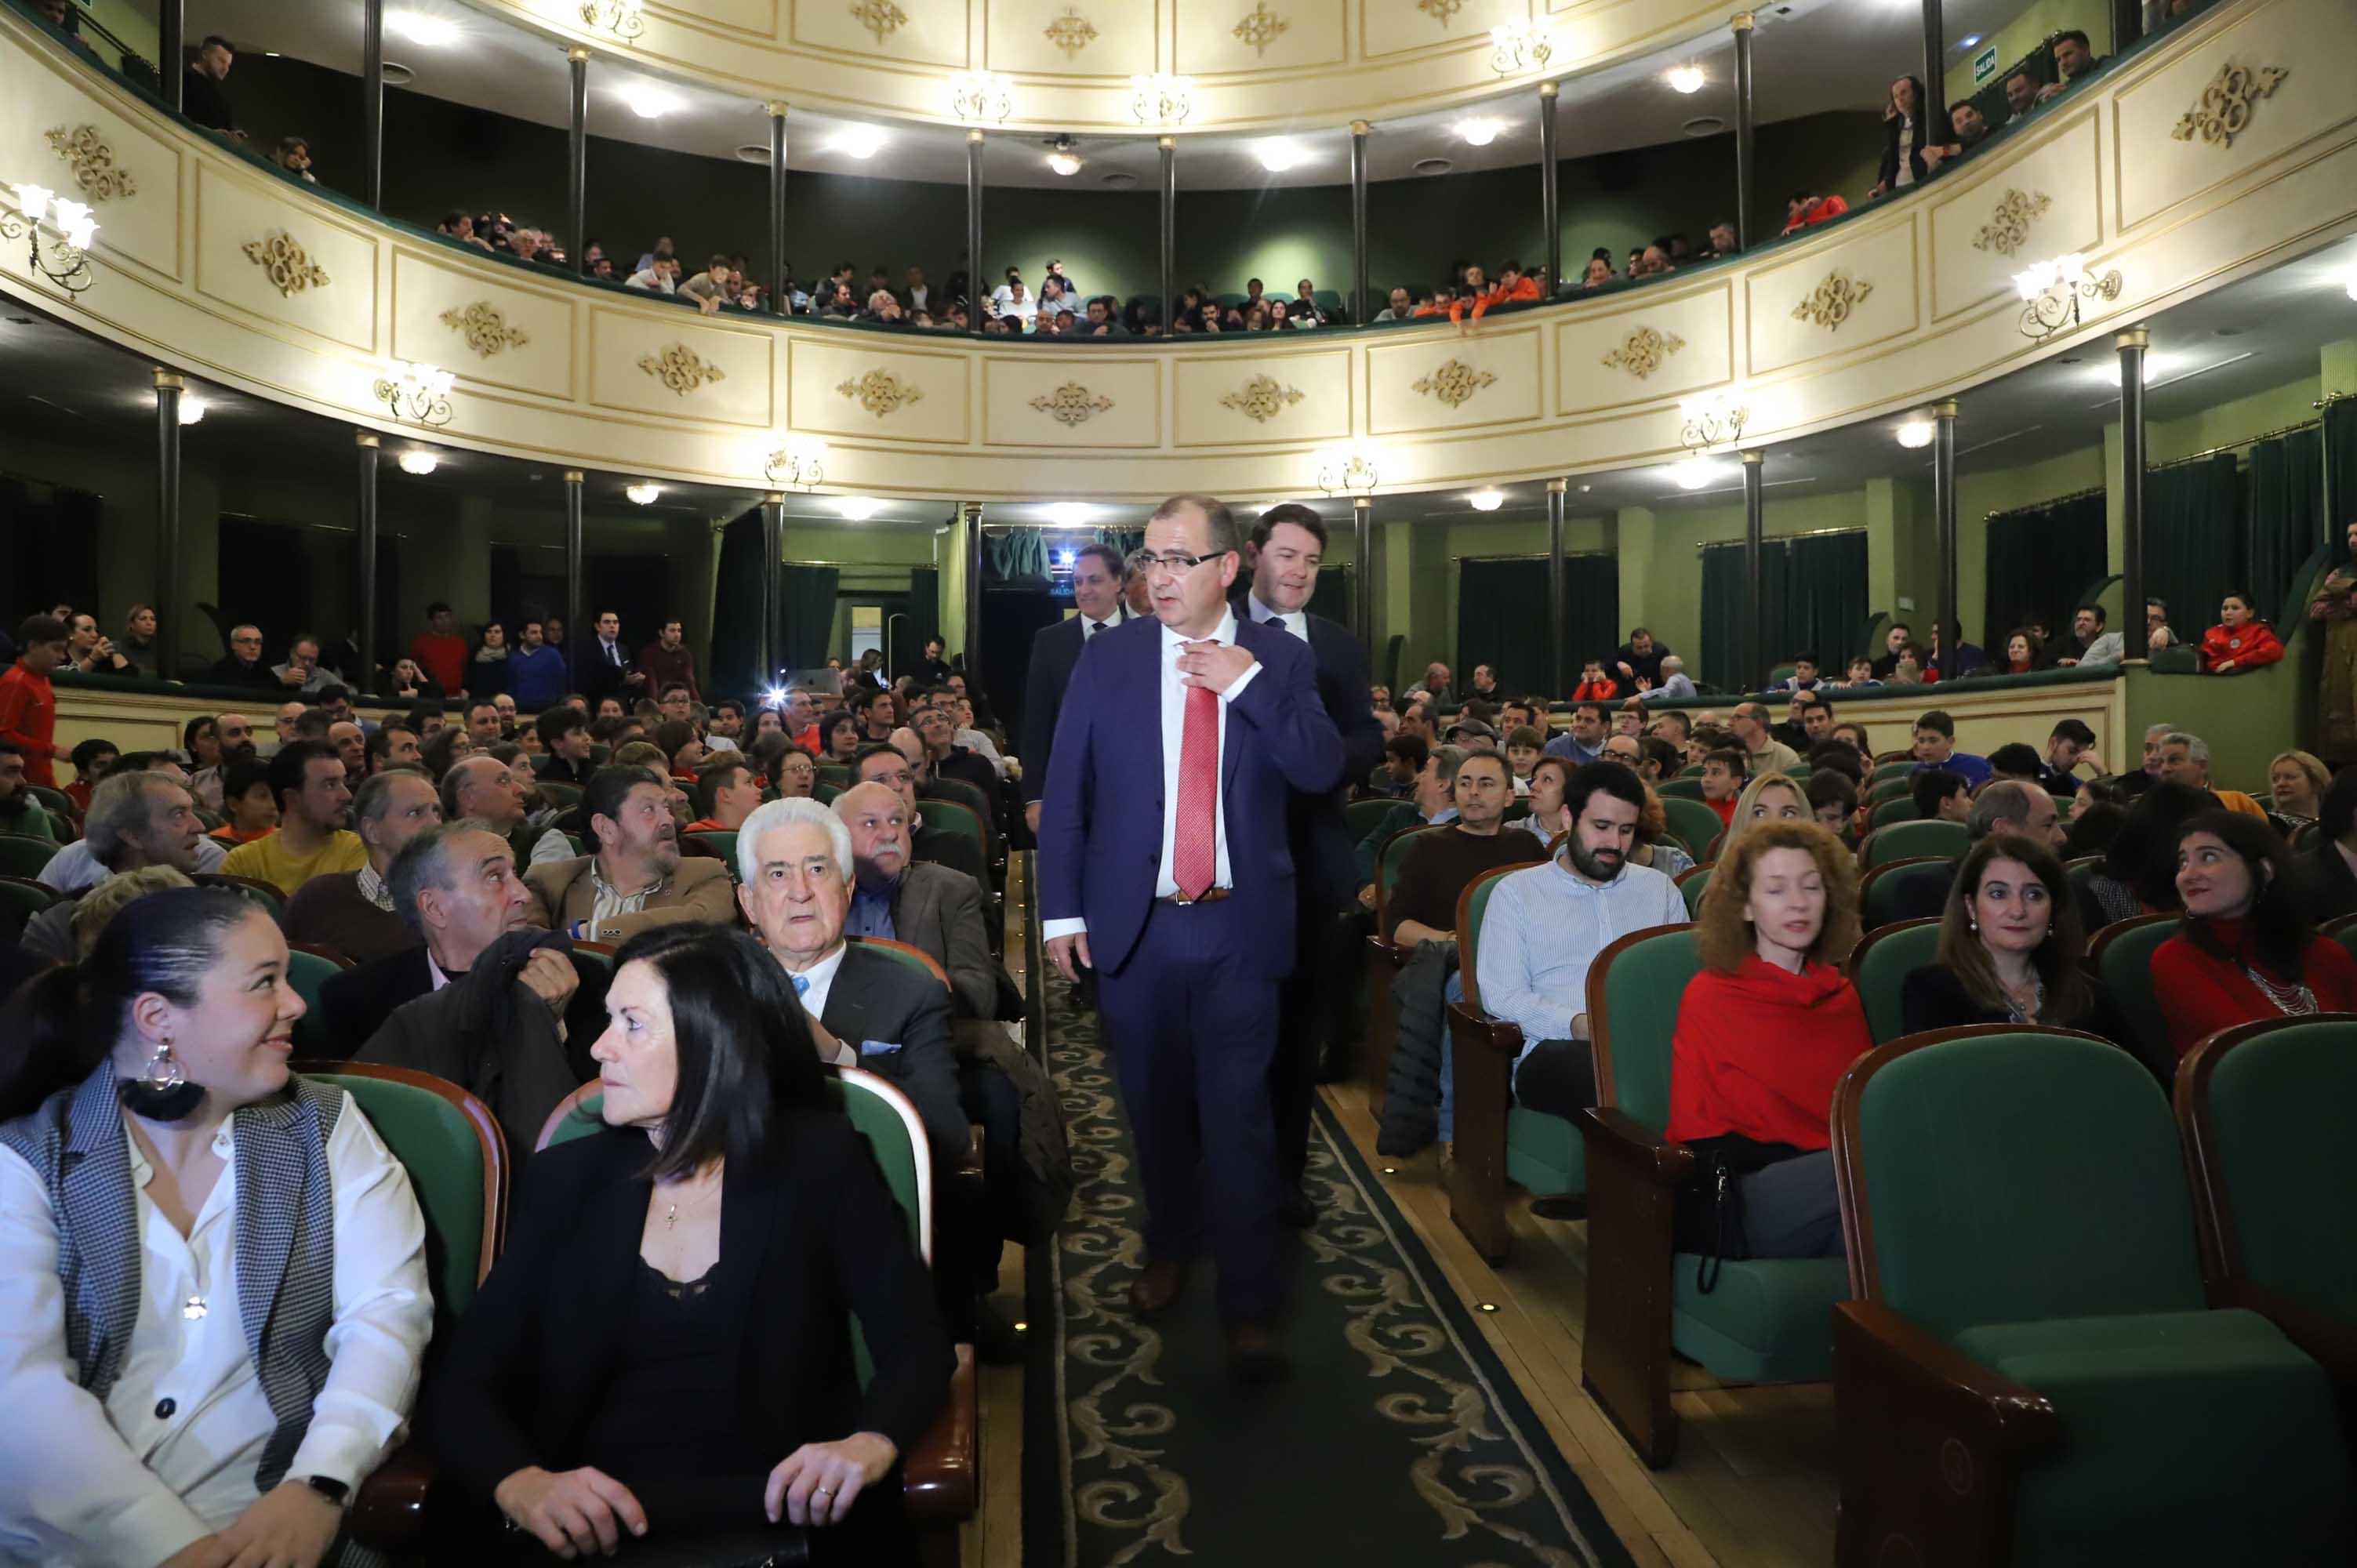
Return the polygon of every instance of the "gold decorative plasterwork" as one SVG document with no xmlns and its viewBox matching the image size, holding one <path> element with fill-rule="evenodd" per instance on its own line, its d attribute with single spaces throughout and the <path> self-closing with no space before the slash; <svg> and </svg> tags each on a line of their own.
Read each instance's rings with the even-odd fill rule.
<svg viewBox="0 0 2357 1568">
<path fill-rule="evenodd" d="M 851 14 L 862 26 L 872 33 L 880 46 L 891 34 L 908 23 L 909 17 L 893 0 L 856 0 L 849 8 Z"/>
<path fill-rule="evenodd" d="M 1471 399 L 1479 390 L 1494 382 L 1498 379 L 1493 372 L 1477 370 L 1453 358 L 1412 384 L 1412 390 L 1433 396 L 1450 408 L 1459 407 Z"/>
<path fill-rule="evenodd" d="M 2196 106 L 2185 113 L 2171 133 L 2172 139 L 2187 142 L 2195 138 L 2230 147 L 2236 135 L 2246 128 L 2255 100 L 2270 96 L 2288 73 L 2287 69 L 2273 66 L 2252 68 L 2228 62 L 2222 65 L 2202 92 Z"/>
<path fill-rule="evenodd" d="M 1417 0 L 1415 8 L 1434 17 L 1445 29 L 1464 4 L 1464 0 Z"/>
<path fill-rule="evenodd" d="M 1837 270 L 1830 274 L 1792 313 L 1793 318 L 1813 322 L 1830 330 L 1836 330 L 1848 319 L 1854 309 L 1874 291 L 1872 282 L 1854 279 L 1847 273 Z"/>
<path fill-rule="evenodd" d="M 325 269 L 310 259 L 302 245 L 281 229 L 242 245 L 243 253 L 266 271 L 270 284 L 285 297 L 316 287 L 325 287 L 331 281 Z"/>
<path fill-rule="evenodd" d="M 93 203 L 136 194 L 136 184 L 129 170 L 116 166 L 113 151 L 94 124 L 84 124 L 70 130 L 60 124 L 44 133 L 50 148 L 69 164 L 79 189 Z"/>
<path fill-rule="evenodd" d="M 487 360 L 508 349 L 527 346 L 530 338 L 522 328 L 509 325 L 500 312 L 488 301 L 476 301 L 463 307 L 444 310 L 437 318 L 445 325 L 461 334 L 468 349 Z"/>
<path fill-rule="evenodd" d="M 1067 381 L 1049 393 L 1030 399 L 1030 406 L 1048 414 L 1064 425 L 1077 427 L 1096 414 L 1108 411 L 1114 406 L 1113 400 L 1101 394 L 1092 394 L 1089 389 L 1076 382 Z"/>
<path fill-rule="evenodd" d="M 1267 375 L 1257 375 L 1238 390 L 1222 395 L 1219 401 L 1222 405 L 1242 413 L 1257 423 L 1267 423 L 1287 405 L 1300 402 L 1304 394 L 1296 388 L 1282 384 Z"/>
<path fill-rule="evenodd" d="M 900 381 L 888 371 L 879 369 L 839 383 L 835 390 L 843 396 L 857 400 L 861 407 L 879 419 L 921 399 L 923 394 L 920 388 Z"/>
<path fill-rule="evenodd" d="M 1257 0 L 1254 8 L 1232 29 L 1232 36 L 1255 48 L 1256 55 L 1265 56 L 1266 46 L 1289 28 L 1289 21 L 1270 12 L 1264 0 Z"/>
<path fill-rule="evenodd" d="M 1975 248 L 2008 256 L 2015 254 L 2026 242 L 2031 224 L 2050 208 L 2051 199 L 2044 192 L 2026 193 L 2018 188 L 2008 188 L 1994 211 L 1988 223 L 1983 226 L 1973 243 Z"/>
<path fill-rule="evenodd" d="M 1062 15 L 1050 23 L 1043 31 L 1047 38 L 1071 59 L 1099 36 L 1096 28 L 1071 5 L 1067 5 Z"/>
<path fill-rule="evenodd" d="M 1607 368 L 1624 370 L 1641 381 L 1648 378 L 1663 365 L 1670 357 L 1685 346 L 1684 340 L 1674 334 L 1665 334 L 1647 326 L 1634 331 L 1621 345 L 1603 356 L 1600 362 Z"/>
<path fill-rule="evenodd" d="M 726 380 L 725 371 L 704 360 L 682 344 L 673 344 L 654 354 L 644 356 L 638 360 L 639 368 L 681 397 L 699 389 L 708 381 Z"/>
</svg>

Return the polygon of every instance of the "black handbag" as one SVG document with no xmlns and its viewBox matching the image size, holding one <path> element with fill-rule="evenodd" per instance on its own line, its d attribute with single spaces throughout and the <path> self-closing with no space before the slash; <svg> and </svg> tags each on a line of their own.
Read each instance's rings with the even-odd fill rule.
<svg viewBox="0 0 2357 1568">
<path fill-rule="evenodd" d="M 1687 1141 L 1684 1146 L 1695 1155 L 1695 1170 L 1677 1190 L 1674 1236 L 1675 1250 L 1698 1255 L 1696 1286 L 1704 1294 L 1714 1292 L 1723 1261 L 1749 1259 L 1741 1178 L 1807 1152 L 1788 1144 L 1760 1142 L 1737 1133 Z"/>
</svg>

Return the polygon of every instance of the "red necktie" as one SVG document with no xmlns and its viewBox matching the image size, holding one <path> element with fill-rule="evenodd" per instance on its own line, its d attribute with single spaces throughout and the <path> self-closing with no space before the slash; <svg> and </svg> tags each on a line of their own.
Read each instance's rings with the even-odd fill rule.
<svg viewBox="0 0 2357 1568">
<path fill-rule="evenodd" d="M 1199 898 L 1214 884 L 1216 873 L 1216 821 L 1219 762 L 1219 696 L 1207 686 L 1187 687 L 1174 837 L 1173 872 L 1180 897 L 1189 900 Z M 1209 640 L 1183 644 L 1189 650 L 1217 645 Z"/>
</svg>

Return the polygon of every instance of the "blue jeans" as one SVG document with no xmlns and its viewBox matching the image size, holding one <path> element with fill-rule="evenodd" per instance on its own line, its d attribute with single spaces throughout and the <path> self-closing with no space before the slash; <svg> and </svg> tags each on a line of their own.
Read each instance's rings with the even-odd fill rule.
<svg viewBox="0 0 2357 1568">
<path fill-rule="evenodd" d="M 1438 1139 L 1444 1143 L 1453 1142 L 1453 1035 L 1444 1015 L 1442 1031 L 1438 1111 Z M 1456 1004 L 1464 1000 L 1461 971 L 1450 974 L 1445 986 L 1444 998 L 1446 1004 Z"/>
</svg>

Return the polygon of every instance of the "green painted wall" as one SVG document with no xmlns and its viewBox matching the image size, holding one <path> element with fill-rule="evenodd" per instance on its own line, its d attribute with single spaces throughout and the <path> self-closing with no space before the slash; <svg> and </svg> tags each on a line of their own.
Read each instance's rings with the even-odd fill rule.
<svg viewBox="0 0 2357 1568">
<path fill-rule="evenodd" d="M 1997 68 L 2000 73 L 2019 60 L 2054 33 L 2073 28 L 2086 32 L 2098 55 L 2111 54 L 2111 19 L 2107 0 L 2032 0 L 2018 16 L 1983 38 L 1972 50 L 1961 52 L 1947 71 L 1943 104 L 1962 99 L 1990 84 L 1985 81 L 1977 89 L 1972 79 L 1972 57 L 1993 46 L 1997 50 Z M 1953 21 L 1948 27 L 1951 39 L 1963 35 Z"/>
<path fill-rule="evenodd" d="M 1687 659 L 1689 673 L 1708 680 L 1713 673 L 1699 668 L 1702 585 L 1701 545 L 1743 538 L 1744 507 L 1738 502 L 1704 508 L 1638 514 L 1625 509 L 1619 516 L 1618 545 L 1621 564 L 1621 617 L 1626 625 L 1644 624 L 1661 640 Z M 1862 489 L 1765 503 L 1764 528 L 1770 537 L 1830 530 L 1868 528 L 1867 493 Z M 1891 547 L 1887 533 L 1878 539 L 1869 531 L 1869 585 L 1873 582 L 1875 558 Z"/>
</svg>

